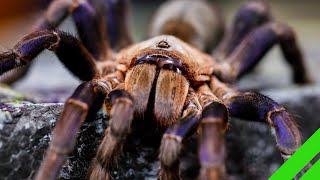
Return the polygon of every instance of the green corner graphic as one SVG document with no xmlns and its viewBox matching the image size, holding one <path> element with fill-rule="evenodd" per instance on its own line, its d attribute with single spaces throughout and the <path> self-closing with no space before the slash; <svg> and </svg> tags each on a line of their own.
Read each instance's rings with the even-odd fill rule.
<svg viewBox="0 0 320 180">
<path fill-rule="evenodd" d="M 305 175 L 300 178 L 300 180 L 313 180 L 320 179 L 320 160 L 318 160 L 306 173 Z"/>
<path fill-rule="evenodd" d="M 270 180 L 291 180 L 320 152 L 320 128 L 293 154 L 270 178 L 268 179 Z M 319 160 L 299 179 L 302 180 L 313 180 L 320 179 L 320 160 Z"/>
</svg>

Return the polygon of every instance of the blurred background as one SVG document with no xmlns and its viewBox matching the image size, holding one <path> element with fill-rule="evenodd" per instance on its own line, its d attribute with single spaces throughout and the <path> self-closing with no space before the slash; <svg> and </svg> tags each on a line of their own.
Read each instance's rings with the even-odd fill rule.
<svg viewBox="0 0 320 180">
<path fill-rule="evenodd" d="M 317 84 L 320 82 L 320 78 L 315 77 L 320 66 L 320 49 L 319 45 L 320 35 L 320 11 L 318 10 L 320 3 L 315 1 L 303 1 L 295 0 L 291 1 L 283 0 L 271 0 L 270 3 L 273 15 L 276 20 L 287 23 L 295 29 L 302 48 L 303 48 L 308 67 Z M 13 87 L 18 90 L 27 94 L 38 95 L 42 93 L 46 94 L 48 89 L 54 89 L 58 91 L 68 91 L 65 93 L 68 97 L 72 91 L 80 82 L 62 66 L 53 53 L 49 52 L 44 52 L 35 60 L 26 77 L 14 84 Z M 25 35 L 29 32 L 34 23 L 46 8 L 50 0 L 11 0 L 0 2 L 0 51 L 4 51 L 11 48 Z M 274 48 L 267 55 L 258 68 L 255 69 L 255 73 L 248 76 L 251 78 L 245 78 L 239 82 L 239 86 L 246 88 L 274 88 L 285 87 L 291 84 L 290 79 L 290 70 L 284 62 L 279 48 Z M 131 21 L 132 31 L 136 41 L 144 39 L 146 32 L 146 28 L 152 14 L 162 1 L 160 0 L 151 1 L 147 0 L 131 0 Z M 223 0 L 213 1 L 220 8 L 225 18 L 227 26 L 230 26 L 233 16 L 237 10 L 245 1 L 237 0 L 231 1 Z M 75 35 L 76 33 L 73 22 L 68 18 L 59 28 L 63 30 Z"/>
</svg>

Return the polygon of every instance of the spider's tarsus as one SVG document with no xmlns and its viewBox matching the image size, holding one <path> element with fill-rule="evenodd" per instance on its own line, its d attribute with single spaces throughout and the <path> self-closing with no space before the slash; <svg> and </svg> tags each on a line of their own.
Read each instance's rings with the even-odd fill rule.
<svg viewBox="0 0 320 180">
<path fill-rule="evenodd" d="M 216 79 L 211 80 L 211 87 L 217 96 L 227 105 L 230 115 L 231 116 L 245 120 L 253 121 L 258 122 L 267 123 L 270 127 L 276 140 L 278 149 L 279 149 L 284 160 L 286 160 L 300 147 L 301 143 L 301 137 L 300 132 L 294 120 L 286 110 L 280 105 L 271 99 L 265 96 L 255 92 L 243 92 L 233 89 L 222 83 Z"/>
<path fill-rule="evenodd" d="M 269 98 L 260 94 L 252 92 L 242 93 L 239 92 L 238 95 L 231 96 L 226 99 L 228 103 L 229 111 L 232 116 L 251 121 L 255 121 L 267 123 L 271 128 L 274 133 L 276 140 L 278 148 L 286 161 L 286 156 L 290 156 L 301 146 L 301 138 L 299 130 L 295 122 L 288 112 L 281 106 Z"/>
<path fill-rule="evenodd" d="M 301 145 L 301 136 L 299 131 L 295 122 L 292 118 L 289 113 L 284 110 L 280 110 L 280 111 L 269 112 L 269 116 L 268 118 L 270 122 L 268 123 L 274 128 L 275 136 L 277 141 L 278 147 L 282 154 L 291 156 Z"/>
</svg>

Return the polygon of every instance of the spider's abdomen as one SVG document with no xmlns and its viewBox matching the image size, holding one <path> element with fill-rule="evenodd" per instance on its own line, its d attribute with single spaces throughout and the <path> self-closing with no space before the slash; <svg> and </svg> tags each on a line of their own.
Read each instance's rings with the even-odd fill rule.
<svg viewBox="0 0 320 180">
<path fill-rule="evenodd" d="M 152 37 L 165 34 L 168 35 L 172 35 L 188 43 L 193 45 L 202 50 L 211 46 L 218 39 L 217 35 L 221 33 L 223 26 L 220 21 L 219 17 L 221 17 L 219 13 L 216 8 L 214 8 L 213 4 L 206 1 L 197 0 L 195 1 L 177 0 L 175 1 L 168 1 L 162 4 L 159 8 L 154 14 L 149 27 L 149 36 Z"/>
<path fill-rule="evenodd" d="M 135 103 L 135 112 L 142 116 L 146 113 L 152 113 L 159 125 L 166 127 L 174 123 L 180 117 L 188 91 L 189 84 L 186 78 L 183 74 L 185 71 L 179 60 L 166 56 L 158 54 L 141 55 L 136 59 L 135 64 L 127 74 L 125 80 L 125 89 L 133 96 Z"/>
</svg>

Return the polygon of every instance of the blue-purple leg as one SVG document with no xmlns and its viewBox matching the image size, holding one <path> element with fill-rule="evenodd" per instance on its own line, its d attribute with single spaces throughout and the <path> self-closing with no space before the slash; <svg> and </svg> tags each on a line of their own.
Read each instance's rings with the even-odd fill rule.
<svg viewBox="0 0 320 180">
<path fill-rule="evenodd" d="M 110 171 L 113 164 L 114 166 L 118 157 L 121 152 L 123 145 L 128 134 L 130 133 L 134 110 L 132 97 L 125 91 L 120 89 L 111 92 L 108 96 L 106 103 L 106 107 L 111 107 L 109 114 L 110 114 L 111 118 L 109 121 L 109 127 L 105 131 L 104 137 L 97 151 L 95 158 L 91 164 L 87 174 L 87 179 L 95 180 L 98 179 L 110 179 Z"/>
<path fill-rule="evenodd" d="M 40 16 L 39 20 L 35 22 L 32 26 L 29 31 L 32 32 L 44 30 L 53 30 L 57 28 L 61 23 L 74 9 L 74 8 L 78 6 L 76 0 L 72 1 L 73 0 L 55 0 L 50 3 L 50 5 L 47 9 L 44 14 Z M 8 84 L 10 84 L 14 82 L 24 76 L 27 72 L 30 66 L 30 64 L 18 68 L 16 71 L 8 72 L 5 77 L 4 75 L 0 78 L 0 82 Z"/>
<path fill-rule="evenodd" d="M 110 45 L 113 49 L 118 50 L 125 47 L 133 43 L 132 37 L 130 33 L 128 13 L 129 7 L 129 1 L 127 0 L 89 0 L 89 1 L 99 14 L 104 22 L 107 28 L 105 29 L 108 36 L 108 40 L 110 44 Z"/>
<path fill-rule="evenodd" d="M 101 107 L 104 99 L 107 93 L 108 93 L 104 87 L 95 81 L 83 83 L 77 88 L 73 94 L 67 101 L 64 109 L 59 120 L 58 120 L 53 132 L 53 137 L 49 147 L 47 151 L 46 156 L 42 162 L 40 167 L 35 178 L 37 180 L 53 180 L 57 179 L 61 167 L 66 160 L 69 153 L 73 150 L 78 132 L 83 122 L 88 119 L 93 117 L 96 113 Z"/>
<path fill-rule="evenodd" d="M 200 172 L 199 179 L 204 180 L 208 180 L 215 179 L 219 180 L 222 179 L 226 179 L 225 162 L 225 132 L 228 126 L 229 117 L 228 114 L 228 110 L 225 104 L 224 104 L 213 94 L 209 88 L 205 84 L 205 86 L 199 88 L 198 92 L 200 99 L 200 103 L 203 108 L 200 121 L 199 133 L 200 137 L 199 152 L 199 158 L 201 167 Z"/>
<path fill-rule="evenodd" d="M 88 1 L 82 1 L 78 6 L 72 13 L 72 16 L 75 23 L 81 40 L 84 45 L 93 56 L 98 60 L 107 60 L 109 48 L 108 45 L 109 40 L 107 38 L 106 29 L 107 27 L 101 16 Z"/>
<path fill-rule="evenodd" d="M 97 13 L 96 9 L 94 9 L 87 0 L 56 0 L 51 3 L 43 17 L 40 18 L 34 26 L 33 31 L 44 30 L 53 30 L 57 28 L 61 24 L 64 19 L 71 14 L 75 22 L 80 38 L 84 45 L 93 56 L 98 60 L 107 58 L 108 48 L 108 41 L 106 33 L 106 29 L 105 24 L 100 17 L 101 15 Z"/>
<path fill-rule="evenodd" d="M 311 80 L 306 69 L 305 62 L 302 52 L 296 39 L 294 31 L 288 26 L 282 23 L 272 22 L 259 27 L 249 34 L 241 43 L 231 54 L 225 61 L 230 68 L 225 72 L 223 76 L 234 76 L 228 79 L 235 79 L 240 78 L 244 75 L 251 71 L 255 66 L 270 49 L 276 44 L 280 44 L 283 54 L 287 63 L 291 66 L 293 75 L 293 81 L 296 83 L 310 83 Z"/>
<path fill-rule="evenodd" d="M 159 174 L 159 178 L 165 180 L 170 179 L 174 180 L 175 179 L 180 179 L 179 164 L 179 156 L 182 149 L 183 143 L 184 140 L 191 135 L 196 132 L 197 128 L 199 124 L 199 120 L 201 111 L 201 106 L 198 101 L 198 99 L 194 93 L 195 92 L 189 92 L 186 103 L 182 118 L 175 124 L 168 128 L 162 138 L 159 157 L 161 165 L 161 169 Z"/>
<path fill-rule="evenodd" d="M 255 93 L 248 93 L 244 93 L 238 96 L 230 98 L 230 105 L 229 103 L 230 114 L 233 116 L 245 119 L 252 121 L 264 122 L 269 124 L 274 135 L 276 139 L 278 149 L 279 149 L 285 162 L 301 145 L 301 139 L 300 132 L 295 122 L 292 117 L 283 107 L 279 105 L 269 98 L 265 96 Z M 308 164 L 303 170 L 301 170 L 295 179 L 299 179 L 309 168 L 312 164 Z"/>
<path fill-rule="evenodd" d="M 272 19 L 269 7 L 265 2 L 259 1 L 250 1 L 242 6 L 238 11 L 234 18 L 233 23 L 229 31 L 225 35 L 222 41 L 213 53 L 214 57 L 223 62 L 225 58 L 230 55 L 234 49 L 238 46 L 245 36 L 256 28 L 269 21 Z"/>
<path fill-rule="evenodd" d="M 46 30 L 44 31 L 40 31 L 34 32 L 26 36 L 19 42 L 14 47 L 14 48 L 4 53 L 0 54 L 0 75 L 12 69 L 23 66 L 28 64 L 40 53 L 45 49 L 53 51 L 64 65 L 75 75 L 80 79 L 86 81 L 92 80 L 94 76 L 98 74 L 98 71 L 94 59 L 78 39 L 66 33 L 59 31 L 50 31 Z"/>
<path fill-rule="evenodd" d="M 301 145 L 301 139 L 300 132 L 292 116 L 280 105 L 271 99 L 265 96 L 258 93 L 252 92 L 240 92 L 233 89 L 220 82 L 217 79 L 213 78 L 211 82 L 211 88 L 213 91 L 228 107 L 230 115 L 231 116 L 239 118 L 246 120 L 266 123 L 270 126 L 277 143 L 277 146 L 284 160 L 287 160 Z M 303 171 L 300 173 L 304 173 L 304 169 Z"/>
<path fill-rule="evenodd" d="M 285 160 L 295 152 L 297 148 L 301 146 L 301 140 L 300 133 L 295 122 L 288 112 L 281 106 L 269 98 L 260 94 L 251 92 L 244 93 L 239 93 L 238 95 L 232 96 L 226 99 L 229 109 L 230 115 L 236 117 L 251 121 L 255 121 L 262 122 L 269 124 L 276 138 L 277 144 L 280 151 L 282 155 Z"/>
</svg>

